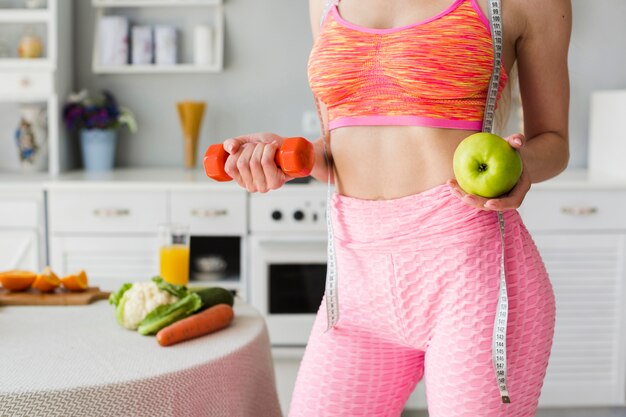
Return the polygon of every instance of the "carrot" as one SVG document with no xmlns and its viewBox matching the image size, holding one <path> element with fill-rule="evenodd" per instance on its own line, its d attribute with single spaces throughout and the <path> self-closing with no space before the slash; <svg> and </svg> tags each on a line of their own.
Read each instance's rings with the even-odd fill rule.
<svg viewBox="0 0 626 417">
<path fill-rule="evenodd" d="M 234 317 L 234 312 L 232 307 L 227 304 L 218 304 L 203 311 L 176 322 L 160 330 L 156 336 L 158 343 L 162 346 L 168 346 L 217 331 L 228 326 Z"/>
</svg>

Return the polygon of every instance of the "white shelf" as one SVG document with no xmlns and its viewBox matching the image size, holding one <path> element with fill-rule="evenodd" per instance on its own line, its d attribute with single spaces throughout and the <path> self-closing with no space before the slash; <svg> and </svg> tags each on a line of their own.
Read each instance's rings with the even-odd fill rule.
<svg viewBox="0 0 626 417">
<path fill-rule="evenodd" d="M 49 97 L 46 95 L 37 95 L 26 94 L 22 95 L 0 95 L 0 103 L 32 103 L 47 102 Z"/>
<path fill-rule="evenodd" d="M 177 65 L 136 65 L 114 66 L 96 66 L 92 69 L 95 74 L 160 74 L 183 73 L 211 73 L 220 72 L 221 68 L 216 65 L 175 64 Z"/>
<path fill-rule="evenodd" d="M 47 58 L 0 58 L 0 70 L 10 69 L 31 70 L 53 70 L 54 68 L 53 64 L 51 60 Z"/>
<path fill-rule="evenodd" d="M 222 0 L 92 0 L 92 4 L 96 9 L 96 22 L 94 26 L 94 31 L 92 55 L 92 70 L 94 74 L 189 74 L 193 73 L 197 74 L 220 73 L 223 69 L 224 31 L 224 15 Z M 172 65 L 134 65 L 130 64 L 118 66 L 112 66 L 102 65 L 99 59 L 100 50 L 98 29 L 100 20 L 105 16 L 110 8 L 123 7 L 153 8 L 160 7 L 189 7 L 187 6 L 205 7 L 213 10 L 211 25 L 214 31 L 213 44 L 213 54 L 211 64 L 198 65 L 186 62 Z"/>
<path fill-rule="evenodd" d="M 97 7 L 171 7 L 210 6 L 214 6 L 222 4 L 222 0 L 92 0 L 92 6 Z"/>
<path fill-rule="evenodd" d="M 48 9 L 0 9 L 0 22 L 5 23 L 20 23 L 43 22 L 49 22 L 51 19 L 51 15 Z"/>
</svg>

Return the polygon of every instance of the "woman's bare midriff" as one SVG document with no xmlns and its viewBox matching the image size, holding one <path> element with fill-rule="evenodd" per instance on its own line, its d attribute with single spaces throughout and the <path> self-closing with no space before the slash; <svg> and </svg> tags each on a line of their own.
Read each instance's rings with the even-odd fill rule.
<svg viewBox="0 0 626 417">
<path fill-rule="evenodd" d="M 339 194 L 362 199 L 378 200 L 398 198 L 422 192 L 441 184 L 454 177 L 452 162 L 456 147 L 464 138 L 476 132 L 465 130 L 410 126 L 353 126 L 334 129 L 331 133 L 331 153 L 335 166 L 335 189 Z"/>
</svg>

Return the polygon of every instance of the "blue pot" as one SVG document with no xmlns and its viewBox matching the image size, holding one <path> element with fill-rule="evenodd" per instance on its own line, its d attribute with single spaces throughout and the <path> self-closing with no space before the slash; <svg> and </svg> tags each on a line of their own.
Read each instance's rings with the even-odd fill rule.
<svg viewBox="0 0 626 417">
<path fill-rule="evenodd" d="M 83 160 L 85 170 L 90 171 L 104 171 L 111 170 L 114 165 L 115 151 L 117 140 L 117 129 L 111 129 L 106 130 L 100 129 L 82 129 L 80 133 Z"/>
</svg>

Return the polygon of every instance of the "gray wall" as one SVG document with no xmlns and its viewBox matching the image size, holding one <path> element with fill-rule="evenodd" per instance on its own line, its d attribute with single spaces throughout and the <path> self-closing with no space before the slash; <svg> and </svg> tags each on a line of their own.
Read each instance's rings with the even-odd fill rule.
<svg viewBox="0 0 626 417">
<path fill-rule="evenodd" d="M 182 150 L 180 129 L 174 105 L 179 99 L 202 99 L 208 102 L 200 149 L 235 135 L 258 131 L 271 131 L 285 135 L 303 135 L 301 121 L 303 111 L 314 111 L 314 103 L 307 84 L 306 65 L 311 46 L 307 0 L 225 0 L 226 21 L 225 72 L 217 74 L 196 75 L 94 75 L 90 72 L 94 14 L 90 1 L 77 0 L 75 17 L 78 56 L 76 88 L 85 87 L 94 91 L 104 87 L 111 89 L 122 103 L 136 112 L 141 130 L 136 136 L 123 132 L 118 160 L 121 166 L 182 166 Z M 587 167 L 589 97 L 592 90 L 626 88 L 626 16 L 626 0 L 574 0 L 574 27 L 570 49 L 571 112 L 570 119 L 571 168 Z M 517 125 L 516 112 L 513 108 L 510 131 Z"/>
<path fill-rule="evenodd" d="M 269 131 L 288 136 L 302 135 L 302 112 L 315 110 L 314 102 L 307 83 L 306 67 L 312 41 L 308 16 L 307 2 L 303 0 L 225 0 L 225 69 L 223 73 L 207 74 L 94 75 L 91 71 L 94 13 L 91 1 L 77 0 L 75 17 L 78 52 L 76 89 L 84 87 L 94 92 L 105 87 L 113 91 L 120 103 L 134 111 L 141 129 L 135 136 L 123 131 L 117 160 L 121 166 L 183 166 L 181 131 L 175 107 L 176 101 L 186 99 L 205 100 L 208 105 L 201 134 L 200 151 L 212 143 L 220 142 L 229 137 L 251 132 Z"/>
</svg>

